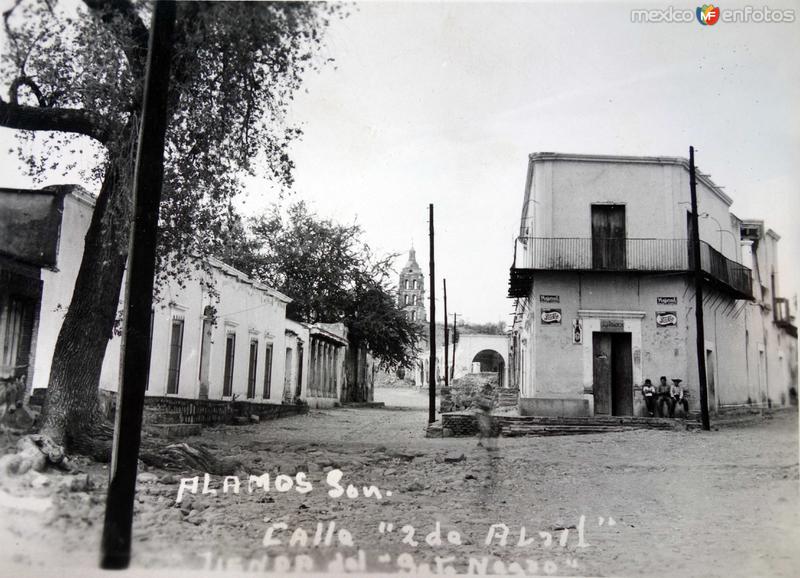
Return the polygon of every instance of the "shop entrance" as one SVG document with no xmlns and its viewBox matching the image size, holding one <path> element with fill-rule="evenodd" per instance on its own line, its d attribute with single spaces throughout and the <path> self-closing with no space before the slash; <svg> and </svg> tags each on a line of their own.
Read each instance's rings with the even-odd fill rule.
<svg viewBox="0 0 800 578">
<path fill-rule="evenodd" d="M 631 344 L 631 334 L 626 332 L 594 332 L 592 336 L 593 350 L 593 381 L 594 411 L 595 415 L 633 415 L 632 351 Z"/>
</svg>

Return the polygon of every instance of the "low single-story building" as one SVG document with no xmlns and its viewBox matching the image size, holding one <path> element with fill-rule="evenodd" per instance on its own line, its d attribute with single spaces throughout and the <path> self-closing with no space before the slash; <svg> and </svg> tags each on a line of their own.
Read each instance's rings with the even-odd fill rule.
<svg viewBox="0 0 800 578">
<path fill-rule="evenodd" d="M 312 406 L 331 406 L 340 400 L 344 387 L 347 332 L 343 324 L 304 324 L 286 318 L 286 306 L 292 299 L 212 257 L 203 263 L 198 260 L 194 271 L 183 280 L 171 279 L 162 287 L 152 309 L 150 374 L 146 388 L 146 396 L 272 403 L 295 403 L 300 399 Z M 94 205 L 94 197 L 78 186 L 59 186 L 36 190 L 0 189 L 0 258 L 0 379 L 24 379 L 29 392 L 47 387 L 55 344 L 71 298 Z M 106 346 L 99 388 L 116 392 L 120 378 L 121 336 L 115 334 Z"/>
</svg>

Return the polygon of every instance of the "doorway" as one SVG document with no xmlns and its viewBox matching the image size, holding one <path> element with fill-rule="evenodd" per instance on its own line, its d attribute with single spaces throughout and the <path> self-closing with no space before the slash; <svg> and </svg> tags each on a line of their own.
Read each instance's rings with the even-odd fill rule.
<svg viewBox="0 0 800 578">
<path fill-rule="evenodd" d="M 296 384 L 294 396 L 295 399 L 300 399 L 302 394 L 303 365 L 303 360 L 304 354 L 303 345 L 300 343 L 298 343 L 298 367 L 296 380 Z"/>
<path fill-rule="evenodd" d="M 498 352 L 489 349 L 485 349 L 476 354 L 472 361 L 473 373 L 480 372 L 489 372 L 496 373 L 498 377 L 498 387 L 504 387 L 504 383 L 505 363 L 502 356 Z"/>
<path fill-rule="evenodd" d="M 626 244 L 625 205 L 606 204 L 604 205 L 591 205 L 592 247 L 592 269 L 611 270 L 617 271 L 626 269 Z"/>
<path fill-rule="evenodd" d="M 593 350 L 593 379 L 594 411 L 595 415 L 633 415 L 633 399 L 631 334 L 626 332 L 594 332 L 592 336 Z"/>
<path fill-rule="evenodd" d="M 717 407 L 715 385 L 715 366 L 714 361 L 715 359 L 713 350 L 709 349 L 706 349 L 706 368 L 707 380 L 708 402 L 708 406 L 712 411 L 716 411 Z"/>
</svg>

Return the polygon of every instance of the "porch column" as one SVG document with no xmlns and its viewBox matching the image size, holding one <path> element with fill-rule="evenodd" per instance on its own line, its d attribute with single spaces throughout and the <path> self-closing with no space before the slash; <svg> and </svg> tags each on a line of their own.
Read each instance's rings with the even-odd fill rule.
<svg viewBox="0 0 800 578">
<path fill-rule="evenodd" d="M 328 396 L 332 398 L 333 386 L 334 383 L 333 366 L 332 360 L 333 356 L 333 346 L 328 344 L 328 373 L 329 377 L 328 388 Z"/>
</svg>

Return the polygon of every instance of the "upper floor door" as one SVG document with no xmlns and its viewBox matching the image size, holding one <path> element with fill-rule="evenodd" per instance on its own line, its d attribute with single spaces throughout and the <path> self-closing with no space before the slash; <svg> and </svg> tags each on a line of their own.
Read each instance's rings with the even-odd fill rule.
<svg viewBox="0 0 800 578">
<path fill-rule="evenodd" d="M 622 270 L 626 268 L 626 241 L 625 218 L 625 206 L 618 204 L 591 205 L 592 227 L 592 269 Z"/>
</svg>

